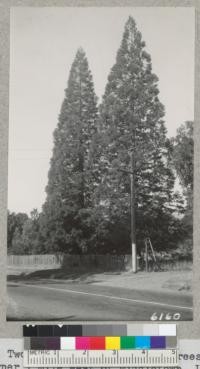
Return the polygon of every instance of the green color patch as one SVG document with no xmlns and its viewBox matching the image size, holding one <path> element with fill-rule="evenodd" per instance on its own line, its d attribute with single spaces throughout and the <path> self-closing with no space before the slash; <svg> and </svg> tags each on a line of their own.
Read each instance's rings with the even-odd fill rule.
<svg viewBox="0 0 200 369">
<path fill-rule="evenodd" d="M 120 343 L 121 349 L 134 349 L 135 347 L 135 337 L 133 336 L 121 336 L 121 341 Z"/>
</svg>

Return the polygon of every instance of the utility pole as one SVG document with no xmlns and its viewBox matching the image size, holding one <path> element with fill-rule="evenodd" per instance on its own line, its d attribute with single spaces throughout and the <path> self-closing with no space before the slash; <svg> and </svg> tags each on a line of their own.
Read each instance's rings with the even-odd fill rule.
<svg viewBox="0 0 200 369">
<path fill-rule="evenodd" d="M 130 201 L 131 221 L 131 244 L 132 264 L 132 270 L 135 274 L 137 271 L 137 258 L 136 237 L 136 201 L 135 180 L 135 173 L 136 167 L 135 158 L 134 153 L 135 155 L 135 151 L 131 151 L 130 156 L 131 168 L 130 170 L 122 169 L 117 169 L 122 172 L 130 175 Z"/>
<path fill-rule="evenodd" d="M 134 152 L 132 151 L 130 155 L 131 163 L 131 170 L 130 174 L 131 186 L 131 199 L 130 203 L 131 211 L 131 239 L 132 257 L 132 270 L 135 274 L 137 271 L 137 258 L 136 239 L 136 203 L 135 184 L 135 161 Z"/>
</svg>

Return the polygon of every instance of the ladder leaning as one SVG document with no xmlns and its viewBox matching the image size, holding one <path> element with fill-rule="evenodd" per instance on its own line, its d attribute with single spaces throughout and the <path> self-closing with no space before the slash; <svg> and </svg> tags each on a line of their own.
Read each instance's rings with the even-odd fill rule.
<svg viewBox="0 0 200 369">
<path fill-rule="evenodd" d="M 150 253 L 152 254 L 153 266 L 153 270 L 156 271 L 160 271 L 163 269 L 160 266 L 160 265 L 156 258 L 155 251 L 154 251 L 152 243 L 150 238 L 148 237 L 144 239 L 145 247 L 145 266 L 147 273 L 149 270 L 149 262 L 148 257 L 150 254 Z"/>
</svg>

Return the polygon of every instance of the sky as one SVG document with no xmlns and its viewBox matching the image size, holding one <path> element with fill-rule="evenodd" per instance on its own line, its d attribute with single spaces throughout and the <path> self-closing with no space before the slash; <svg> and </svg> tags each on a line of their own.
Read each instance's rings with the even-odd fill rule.
<svg viewBox="0 0 200 369">
<path fill-rule="evenodd" d="M 146 50 L 151 54 L 153 71 L 159 78 L 160 101 L 164 104 L 166 113 L 165 121 L 169 137 L 174 136 L 178 127 L 185 121 L 194 119 L 194 59 L 195 17 L 193 8 L 175 7 L 92 7 L 88 8 L 58 7 L 17 7 L 11 9 L 10 44 L 10 93 L 9 116 L 9 164 L 8 187 L 8 207 L 9 211 L 30 213 L 33 208 L 41 209 L 46 197 L 45 188 L 47 184 L 49 166 L 53 145 L 53 132 L 58 122 L 58 118 L 72 62 L 79 46 L 85 50 L 93 76 L 96 93 L 100 102 L 103 95 L 109 72 L 115 62 L 116 54 L 121 42 L 124 26 L 129 16 L 133 16 L 146 44 Z"/>
</svg>

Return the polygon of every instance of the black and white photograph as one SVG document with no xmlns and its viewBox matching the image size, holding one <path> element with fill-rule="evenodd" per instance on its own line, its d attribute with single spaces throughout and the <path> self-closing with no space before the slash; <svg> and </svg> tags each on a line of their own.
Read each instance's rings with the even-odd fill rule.
<svg viewBox="0 0 200 369">
<path fill-rule="evenodd" d="M 194 7 L 42 7 L 12 7 L 10 13 L 10 68 L 7 241 L 7 321 L 14 321 L 164 321 L 187 321 L 193 319 L 192 273 L 193 269 L 193 179 L 195 15 Z"/>
</svg>

